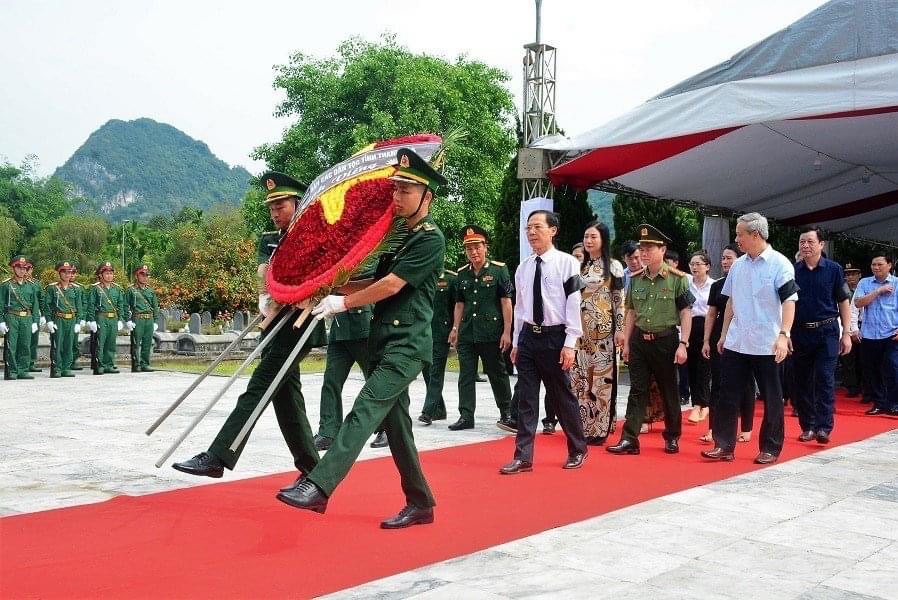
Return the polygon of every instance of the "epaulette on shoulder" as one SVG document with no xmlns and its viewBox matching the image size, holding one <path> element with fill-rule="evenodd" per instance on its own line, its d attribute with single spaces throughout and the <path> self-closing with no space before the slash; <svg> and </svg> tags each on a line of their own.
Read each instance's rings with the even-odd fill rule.
<svg viewBox="0 0 898 600">
<path fill-rule="evenodd" d="M 458 273 L 455 274 L 457 274 L 464 270 L 469 268 L 470 267 L 470 263 L 467 263 L 458 269 Z"/>
<path fill-rule="evenodd" d="M 434 231 L 438 228 L 433 224 L 425 222 L 422 227 L 423 230 L 428 232 L 433 231 Z"/>
<path fill-rule="evenodd" d="M 59 282 L 53 282 L 49 284 L 48 285 L 47 287 L 58 287 Z"/>
<path fill-rule="evenodd" d="M 91 283 L 91 287 L 95 287 L 100 285 L 100 282 L 96 282 L 92 284 Z"/>
<path fill-rule="evenodd" d="M 275 235 L 280 233 L 280 232 L 276 230 L 274 231 L 268 231 L 262 232 L 261 236 L 262 235 Z"/>
<path fill-rule="evenodd" d="M 112 282 L 112 285 L 121 289 L 121 286 L 115 282 Z"/>
<path fill-rule="evenodd" d="M 455 271 L 449 270 L 450 269 L 445 269 L 444 272 L 450 274 L 454 276 L 456 276 L 459 274 Z"/>
<path fill-rule="evenodd" d="M 491 259 L 491 263 L 498 266 L 503 267 L 505 267 L 507 263 Z"/>
<path fill-rule="evenodd" d="M 71 285 L 74 287 L 80 288 L 83 287 L 82 285 L 78 283 L 73 281 L 72 283 L 71 281 Z"/>
<path fill-rule="evenodd" d="M 0 284 L 9 282 L 13 278 L 9 277 L 0 282 Z"/>
<path fill-rule="evenodd" d="M 673 267 L 669 267 L 669 272 L 677 276 L 683 277 L 687 275 L 686 273 L 679 270 Z"/>
</svg>

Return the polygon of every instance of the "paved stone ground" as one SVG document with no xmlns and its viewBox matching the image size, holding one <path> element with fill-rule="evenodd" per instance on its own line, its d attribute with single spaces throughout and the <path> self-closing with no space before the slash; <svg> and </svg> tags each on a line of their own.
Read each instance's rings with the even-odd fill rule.
<svg viewBox="0 0 898 600">
<path fill-rule="evenodd" d="M 333 594 L 333 598 L 592 598 L 755 598 L 836 599 L 898 598 L 898 430 L 865 441 L 824 451 L 742 476 L 680 492 L 601 516 Z M 216 482 L 180 474 L 167 465 L 157 470 L 152 464 L 226 379 L 210 377 L 151 438 L 142 432 L 192 380 L 192 375 L 156 372 L 49 380 L 45 373 L 34 381 L 0 382 L 0 516 L 99 501 L 121 494 L 138 494 Z M 450 433 L 445 425 L 455 419 L 456 377 L 448 374 L 445 391 L 451 420 L 415 429 L 418 446 L 424 450 L 506 436 L 493 425 L 498 415 L 487 384 L 478 384 L 479 404 L 476 429 Z M 292 465 L 271 411 L 266 411 L 232 479 L 291 470 Z M 173 456 L 177 461 L 205 449 L 247 382 L 242 378 Z M 315 429 L 321 375 L 304 376 L 310 419 Z M 411 388 L 413 416 L 419 413 L 425 389 L 420 379 Z M 362 386 L 361 375 L 352 373 L 345 392 L 347 399 Z M 388 449 L 364 449 L 362 459 L 388 455 Z M 622 385 L 619 398 L 626 398 L 628 386 Z"/>
</svg>

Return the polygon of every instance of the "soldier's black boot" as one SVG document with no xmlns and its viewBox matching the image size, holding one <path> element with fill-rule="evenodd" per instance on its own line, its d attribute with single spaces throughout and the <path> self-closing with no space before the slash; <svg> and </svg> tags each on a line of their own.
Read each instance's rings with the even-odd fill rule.
<svg viewBox="0 0 898 600">
<path fill-rule="evenodd" d="M 221 478 L 223 474 L 224 466 L 218 458 L 206 451 L 196 455 L 189 460 L 178 463 L 175 463 L 171 466 L 176 470 L 193 475 L 210 477 L 215 478 Z"/>
<path fill-rule="evenodd" d="M 309 510 L 320 513 L 324 513 L 327 507 L 328 497 L 310 480 L 304 479 L 298 486 L 286 491 L 282 491 L 277 494 L 277 499 L 292 507 Z"/>
</svg>

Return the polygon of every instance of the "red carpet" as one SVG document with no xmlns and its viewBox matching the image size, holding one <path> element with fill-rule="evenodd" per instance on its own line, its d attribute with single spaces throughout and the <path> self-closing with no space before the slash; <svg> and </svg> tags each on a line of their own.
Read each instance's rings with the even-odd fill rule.
<svg viewBox="0 0 898 600">
<path fill-rule="evenodd" d="M 684 427 L 680 456 L 665 456 L 658 432 L 643 435 L 641 457 L 614 457 L 595 447 L 581 471 L 562 471 L 565 447 L 562 435 L 538 436 L 534 473 L 501 477 L 496 470 L 513 455 L 513 438 L 426 452 L 421 459 L 439 504 L 434 524 L 396 531 L 379 530 L 379 520 L 396 512 L 404 504 L 393 462 L 388 458 L 359 462 L 333 497 L 325 516 L 289 508 L 274 499 L 277 488 L 293 479 L 292 473 L 134 497 L 117 497 L 109 502 L 0 518 L 0 598 L 247 598 L 308 597 L 332 592 L 582 520 L 666 494 L 755 470 L 756 442 L 739 445 L 734 463 L 704 463 L 696 438 L 706 430 L 704 424 Z M 898 419 L 846 415 L 857 401 L 842 400 L 831 447 L 863 439 L 898 427 Z M 787 438 L 783 461 L 819 451 L 820 445 L 797 443 L 797 419 L 787 417 Z"/>
</svg>

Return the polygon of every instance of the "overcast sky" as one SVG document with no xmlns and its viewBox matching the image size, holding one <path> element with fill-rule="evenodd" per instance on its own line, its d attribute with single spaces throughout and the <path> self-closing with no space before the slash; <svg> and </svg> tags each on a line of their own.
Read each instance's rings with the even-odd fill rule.
<svg viewBox="0 0 898 600">
<path fill-rule="evenodd" d="M 296 50 L 319 57 L 331 56 L 340 42 L 354 35 L 372 40 L 389 31 L 407 48 L 452 59 L 461 53 L 503 69 L 511 75 L 509 86 L 520 106 L 523 45 L 535 41 L 535 0 L 405 0 L 255 1 L 149 0 L 134 2 L 88 0 L 1 0 L 0 5 L 0 158 L 18 165 L 27 154 L 38 154 L 41 174 L 52 174 L 86 139 L 89 134 L 110 119 L 152 118 L 172 125 L 207 143 L 219 158 L 257 172 L 265 166 L 248 158 L 256 145 L 278 140 L 289 121 L 272 117 L 280 96 L 272 89 L 273 65 L 285 63 Z M 635 106 L 673 84 L 726 59 L 739 50 L 780 29 L 822 4 L 822 0 L 543 0 L 542 41 L 557 47 L 557 118 L 569 135 L 584 132 Z"/>
</svg>

